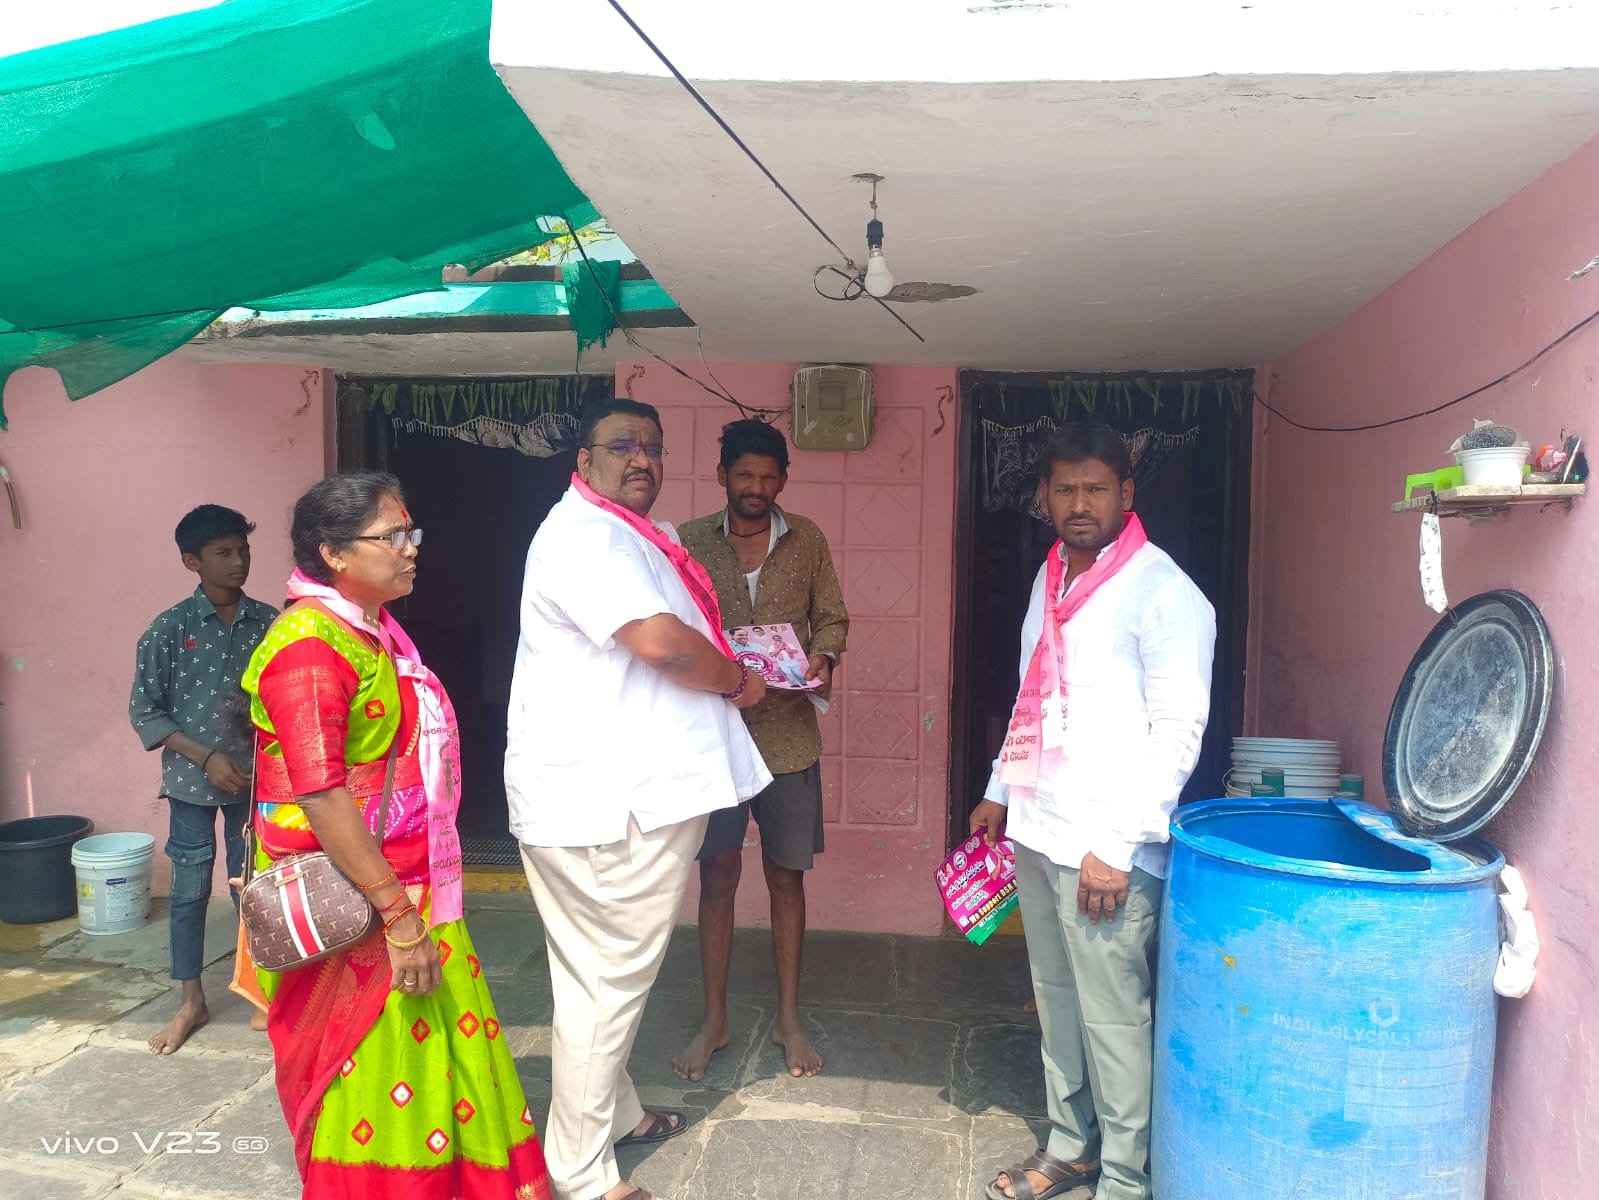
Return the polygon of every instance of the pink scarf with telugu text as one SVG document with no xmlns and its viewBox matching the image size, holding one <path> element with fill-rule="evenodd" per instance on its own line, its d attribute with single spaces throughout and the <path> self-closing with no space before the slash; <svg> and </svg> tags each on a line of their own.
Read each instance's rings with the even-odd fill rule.
<svg viewBox="0 0 1599 1200">
<path fill-rule="evenodd" d="M 381 610 L 381 621 L 377 630 L 368 624 L 360 607 L 334 588 L 317 582 L 296 568 L 288 581 L 287 595 L 290 600 L 314 599 L 357 630 L 373 633 L 394 662 L 398 676 L 412 680 L 418 701 L 418 752 L 428 811 L 427 820 L 431 899 L 429 922 L 434 928 L 463 917 L 461 848 L 455 823 L 461 792 L 459 731 L 453 706 L 440 680 L 423 665 L 414 643 L 386 609 Z"/>
<path fill-rule="evenodd" d="M 710 627 L 709 639 L 727 658 L 733 658 L 733 652 L 726 638 L 718 597 L 708 572 L 687 550 L 653 522 L 598 494 L 574 472 L 571 481 L 572 487 L 580 497 L 621 520 L 667 557 Z"/>
<path fill-rule="evenodd" d="M 1045 574 L 1043 627 L 1018 694 L 1004 744 L 999 757 L 998 778 L 1003 784 L 1035 787 L 1044 743 L 1045 708 L 1049 708 L 1048 718 L 1064 730 L 1066 718 L 1066 673 L 1064 624 L 1079 611 L 1096 590 L 1119 571 L 1148 540 L 1137 514 L 1127 513 L 1120 535 L 1063 597 L 1060 592 L 1065 570 L 1064 544 L 1058 539 L 1049 552 Z"/>
</svg>

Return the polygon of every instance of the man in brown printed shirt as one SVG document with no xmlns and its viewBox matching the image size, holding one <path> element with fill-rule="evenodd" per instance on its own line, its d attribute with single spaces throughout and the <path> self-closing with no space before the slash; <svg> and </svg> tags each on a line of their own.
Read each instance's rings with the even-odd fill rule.
<svg viewBox="0 0 1599 1200">
<path fill-rule="evenodd" d="M 814 1076 L 824 1064 L 800 1025 L 798 999 L 805 914 L 804 875 L 824 848 L 821 789 L 818 762 L 821 746 L 813 695 L 825 700 L 848 633 L 848 615 L 825 537 L 813 522 L 780 509 L 775 501 L 787 482 L 788 446 L 781 432 L 757 420 L 740 420 L 723 427 L 718 481 L 727 489 L 726 509 L 681 525 L 678 531 L 684 546 L 706 567 L 716 587 L 725 625 L 731 628 L 791 623 L 809 659 L 804 676 L 822 682 L 815 693 L 770 688 L 762 701 L 743 712 L 751 733 L 775 781 L 745 805 L 712 813 L 700 857 L 699 937 L 706 998 L 703 1027 L 673 1062 L 679 1078 L 700 1081 L 714 1052 L 730 1043 L 726 997 L 734 921 L 734 898 L 741 875 L 744 838 L 751 815 L 760 829 L 763 865 L 769 893 L 779 996 L 772 1037 L 783 1048 L 793 1076 Z"/>
</svg>

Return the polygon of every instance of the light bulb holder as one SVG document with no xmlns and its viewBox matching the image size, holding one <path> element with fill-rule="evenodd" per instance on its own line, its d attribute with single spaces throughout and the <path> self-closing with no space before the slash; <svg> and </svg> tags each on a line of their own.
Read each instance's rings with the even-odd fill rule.
<svg viewBox="0 0 1599 1200">
<path fill-rule="evenodd" d="M 879 220 L 874 218 L 868 221 L 866 234 L 868 250 L 876 250 L 880 252 L 884 241 L 884 230 L 883 223 Z"/>
</svg>

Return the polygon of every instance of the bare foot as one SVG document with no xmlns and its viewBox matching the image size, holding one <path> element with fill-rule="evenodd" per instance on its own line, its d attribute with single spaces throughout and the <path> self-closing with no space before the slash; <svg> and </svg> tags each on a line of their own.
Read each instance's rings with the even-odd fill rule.
<svg viewBox="0 0 1599 1200">
<path fill-rule="evenodd" d="M 773 1026 L 771 1036 L 773 1041 L 784 1048 L 788 1067 L 793 1077 L 813 1077 L 823 1069 L 823 1059 L 812 1046 L 798 1021 L 780 1021 Z"/>
<path fill-rule="evenodd" d="M 210 1017 L 203 999 L 195 1002 L 185 998 L 174 1018 L 148 1041 L 151 1052 L 161 1055 L 172 1055 L 183 1045 L 192 1033 L 206 1024 Z"/>
<path fill-rule="evenodd" d="M 264 1032 L 267 1028 L 267 1018 L 266 1013 L 252 1005 L 252 1014 L 250 1024 L 251 1031 Z"/>
<path fill-rule="evenodd" d="M 714 1054 L 730 1044 L 730 1035 L 725 1023 L 717 1027 L 703 1025 L 688 1045 L 673 1061 L 674 1072 L 681 1079 L 697 1082 L 702 1080 Z"/>
</svg>

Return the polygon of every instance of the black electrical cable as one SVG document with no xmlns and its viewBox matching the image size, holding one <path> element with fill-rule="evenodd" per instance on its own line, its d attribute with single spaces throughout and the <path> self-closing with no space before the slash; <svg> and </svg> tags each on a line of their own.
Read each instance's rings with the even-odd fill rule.
<svg viewBox="0 0 1599 1200">
<path fill-rule="evenodd" d="M 1378 430 L 1432 415 L 1462 403 L 1506 382 L 1531 366 L 1575 334 L 1599 318 L 1598 310 L 1570 328 L 1518 366 L 1491 381 L 1455 398 L 1421 411 L 1383 421 L 1351 426 L 1318 426 L 1301 423 L 1266 401 L 1257 390 L 1253 393 L 1256 402 L 1294 428 L 1310 432 L 1347 433 Z"/>
<path fill-rule="evenodd" d="M 610 312 L 617 329 L 631 346 L 647 354 L 716 398 L 735 407 L 746 418 L 759 414 L 782 415 L 790 411 L 785 408 L 768 408 L 744 404 L 718 383 L 715 388 L 694 376 L 641 342 L 633 333 L 622 324 L 621 314 L 606 292 L 572 222 L 563 215 L 589 276 Z"/>
<path fill-rule="evenodd" d="M 852 301 L 865 294 L 864 282 L 859 276 L 853 275 L 835 265 L 827 264 L 817 268 L 813 275 L 813 287 L 819 296 L 830 301 L 843 302 Z M 839 276 L 845 281 L 840 295 L 832 295 L 822 290 L 818 281 L 823 272 L 830 272 Z"/>
<path fill-rule="evenodd" d="M 755 153 L 635 21 L 618 0 L 608 0 L 609 4 L 698 104 L 766 177 L 778 191 L 848 265 L 853 266 L 853 260 L 799 202 Z M 927 341 L 921 334 L 879 297 L 871 296 L 873 300 L 923 344 Z"/>
</svg>

